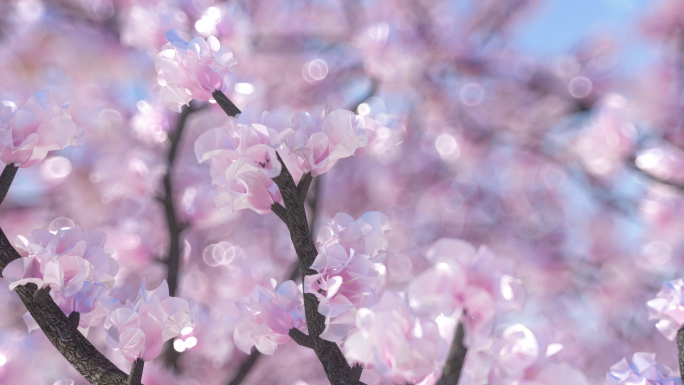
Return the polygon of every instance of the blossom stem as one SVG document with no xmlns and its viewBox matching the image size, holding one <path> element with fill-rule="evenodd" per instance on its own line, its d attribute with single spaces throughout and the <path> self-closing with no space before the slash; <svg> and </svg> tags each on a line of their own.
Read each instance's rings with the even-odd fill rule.
<svg viewBox="0 0 684 385">
<path fill-rule="evenodd" d="M 75 311 L 72 311 L 67 318 L 68 318 L 69 323 L 77 330 L 80 322 L 80 313 Z"/>
<path fill-rule="evenodd" d="M 678 330 L 676 338 L 677 340 L 678 354 L 678 358 L 681 376 L 682 378 L 683 383 L 684 381 L 684 327 L 683 327 Z"/>
<path fill-rule="evenodd" d="M 306 194 L 305 188 L 310 182 L 303 178 L 305 184 L 299 183 L 303 187 L 298 187 L 279 154 L 276 155 L 282 166 L 282 172 L 272 180 L 277 184 L 283 198 L 287 215 L 286 224 L 290 232 L 291 238 L 301 266 L 303 277 L 318 273 L 310 267 L 318 254 L 311 235 L 304 206 L 304 200 L 300 197 Z M 353 371 L 337 344 L 320 338 L 320 334 L 325 330 L 325 317 L 318 312 L 319 301 L 313 293 L 305 293 L 304 298 L 306 322 L 312 347 L 323 367 L 330 383 L 334 385 L 363 385 L 357 378 L 361 376 L 357 369 Z"/>
<path fill-rule="evenodd" d="M 440 379 L 437 383 L 437 385 L 457 385 L 459 380 L 466 356 L 467 350 L 463 343 L 464 335 L 464 329 L 463 322 L 459 321 L 456 329 L 448 357 L 442 372 L 442 375 Z"/>
<path fill-rule="evenodd" d="M 0 176 L 0 204 L 3 202 L 8 192 L 14 178 L 18 170 L 18 167 L 15 167 L 13 163 L 9 163 L 11 164 L 6 165 L 2 172 Z"/>
<path fill-rule="evenodd" d="M 143 370 L 144 366 L 144 362 L 141 358 L 137 358 L 132 364 L 130 373 L 128 379 L 127 385 L 141 385 Z"/>
<path fill-rule="evenodd" d="M 242 112 L 228 99 L 228 98 L 223 92 L 219 90 L 215 90 L 212 94 L 214 99 L 228 116 L 234 117 Z"/>
<path fill-rule="evenodd" d="M 128 376 L 105 357 L 88 341 L 86 337 L 71 325 L 66 315 L 44 290 L 39 291 L 36 285 L 32 283 L 15 288 L 15 290 L 31 315 L 49 340 L 68 362 L 90 383 L 101 385 L 120 385 L 126 382 Z M 21 257 L 11 244 L 0 227 L 0 270 L 4 268 L 10 262 Z"/>
<path fill-rule="evenodd" d="M 170 296 L 175 296 L 179 285 L 180 275 L 180 252 L 181 234 L 186 226 L 178 221 L 173 195 L 172 174 L 177 152 L 185 125 L 187 119 L 190 114 L 202 108 L 191 102 L 189 106 L 183 108 L 179 117 L 175 129 L 169 135 L 170 147 L 167 156 L 167 170 L 163 178 L 163 183 L 164 197 L 159 199 L 164 207 L 165 216 L 169 235 L 169 249 L 167 258 L 163 261 L 168 267 L 167 278 Z M 165 357 L 165 362 L 167 366 L 172 367 L 177 371 L 179 354 L 171 345 L 171 341 L 168 341 Z"/>
</svg>

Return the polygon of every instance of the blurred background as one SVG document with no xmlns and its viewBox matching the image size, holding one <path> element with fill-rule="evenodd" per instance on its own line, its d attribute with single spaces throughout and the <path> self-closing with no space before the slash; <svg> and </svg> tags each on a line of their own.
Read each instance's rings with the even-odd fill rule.
<svg viewBox="0 0 684 385">
<path fill-rule="evenodd" d="M 380 290 L 403 290 L 430 265 L 424 253 L 435 240 L 448 236 L 488 247 L 520 277 L 527 294 L 522 310 L 497 315 L 495 330 L 518 321 L 533 330 L 541 346 L 555 346 L 547 360 L 579 369 L 592 384 L 602 384 L 610 366 L 638 351 L 656 352 L 658 360 L 676 370 L 676 346 L 656 331 L 645 306 L 665 281 L 684 276 L 684 157 L 683 104 L 684 82 L 684 3 L 677 0 L 450 0 L 265 0 L 243 1 L 193 0 L 12 0 L 0 2 L 0 99 L 22 104 L 38 90 L 47 89 L 69 98 L 72 119 L 86 131 L 86 145 L 53 153 L 40 165 L 20 170 L 0 211 L 0 224 L 10 240 L 48 226 L 56 217 L 68 217 L 83 228 L 105 230 L 121 269 L 111 297 L 134 299 L 144 276 L 150 288 L 171 277 L 166 263 L 176 243 L 181 266 L 177 275 L 177 295 L 196 299 L 202 311 L 195 330 L 171 343 L 162 357 L 145 366 L 144 384 L 324 384 L 326 380 L 312 353 L 288 342 L 273 355 L 251 360 L 233 345 L 237 301 L 250 296 L 255 285 L 286 280 L 296 259 L 287 230 L 274 215 L 215 209 L 208 164 L 198 164 L 193 148 L 196 137 L 226 121 L 217 105 L 201 102 L 180 126 L 178 113 L 166 109 L 160 100 L 155 63 L 169 29 L 178 29 L 192 36 L 216 36 L 237 58 L 227 95 L 243 111 L 242 118 L 258 121 L 263 111 L 283 113 L 346 108 L 380 122 L 367 147 L 313 182 L 308 210 L 315 229 L 342 210 L 356 218 L 370 210 L 385 212 L 393 226 Z M 0 384 L 49 384 L 67 377 L 85 383 L 38 330 L 27 334 L 22 303 L 4 284 L 0 289 Z M 105 346 L 102 327 L 88 330 L 88 338 L 126 372 L 129 364 Z M 174 231 L 157 197 L 171 196 L 182 230 Z M 394 383 L 368 370 L 364 381 L 370 384 Z M 206 254 L 218 244 L 231 254 L 217 260 Z M 179 140 L 177 157 L 169 164 L 170 142 Z M 162 181 L 167 175 L 174 182 L 168 191 Z M 476 378 L 476 367 L 465 367 L 469 376 Z"/>
</svg>

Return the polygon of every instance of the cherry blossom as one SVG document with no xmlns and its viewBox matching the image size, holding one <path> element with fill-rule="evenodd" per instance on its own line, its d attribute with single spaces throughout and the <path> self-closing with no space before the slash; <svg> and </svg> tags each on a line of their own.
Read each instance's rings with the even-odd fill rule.
<svg viewBox="0 0 684 385">
<path fill-rule="evenodd" d="M 184 328 L 193 326 L 198 314 L 198 307 L 194 300 L 173 297 L 169 297 L 168 285 L 165 279 L 155 290 L 147 290 L 144 279 L 138 295 L 134 303 L 127 299 L 126 304 L 113 310 L 104 324 L 108 331 L 107 336 L 107 343 L 110 347 L 123 355 L 126 360 L 132 362 L 139 358 L 146 361 L 156 358 L 160 353 L 164 342 L 178 336 Z"/>
<path fill-rule="evenodd" d="M 200 36 L 188 41 L 179 30 L 173 29 L 166 32 L 166 38 L 169 42 L 162 47 L 162 51 L 157 55 L 155 61 L 158 77 L 158 81 L 161 86 L 161 96 L 164 103 L 169 109 L 180 112 L 183 105 L 187 104 L 193 99 L 201 101 L 213 100 L 212 93 L 216 90 L 227 91 L 229 81 L 228 76 L 236 61 L 231 51 L 226 47 L 221 47 L 219 40 L 212 35 L 206 40 Z"/>
<path fill-rule="evenodd" d="M 358 148 L 365 148 L 368 143 L 367 130 L 375 129 L 375 122 L 369 119 L 347 110 L 335 110 L 326 115 L 321 121 L 317 121 L 313 116 L 305 112 L 298 112 L 291 118 L 291 125 L 292 129 L 284 139 L 286 147 L 296 158 L 298 168 L 304 173 L 311 172 L 312 176 L 318 176 L 330 170 L 339 159 L 353 156 Z"/>
<path fill-rule="evenodd" d="M 399 293 L 386 290 L 377 304 L 372 308 L 361 308 L 357 311 L 354 322 L 356 327 L 351 331 L 344 344 L 344 353 L 349 360 L 361 363 L 375 370 L 397 383 L 418 383 L 434 371 L 445 360 L 448 347 L 446 341 L 440 336 L 437 324 L 432 320 L 416 317 Z M 403 352 L 398 356 L 396 352 Z"/>
<path fill-rule="evenodd" d="M 320 338 L 335 342 L 340 341 L 353 326 L 355 310 L 362 307 L 370 307 L 375 300 L 376 280 L 378 273 L 369 257 L 355 252 L 353 248 L 348 254 L 340 243 L 334 243 L 319 254 L 311 266 L 319 274 L 309 275 L 304 278 L 305 293 L 313 293 L 319 300 L 318 312 L 326 317 L 326 327 Z"/>
<path fill-rule="evenodd" d="M 29 238 L 18 236 L 15 244 L 18 248 L 27 252 L 28 256 L 13 261 L 7 265 L 3 272 L 3 277 L 10 281 L 10 289 L 29 283 L 34 283 L 40 288 L 51 287 L 56 293 L 73 301 L 80 301 L 84 303 L 72 305 L 76 308 L 91 308 L 94 293 L 104 286 L 108 288 L 114 284 L 114 277 L 118 270 L 118 264 L 110 255 L 112 251 L 104 249 L 106 234 L 99 230 L 82 231 L 79 226 L 74 226 L 72 221 L 67 218 L 59 218 L 52 222 L 50 231 L 41 229 L 33 230 Z M 86 285 L 87 281 L 94 285 Z"/>
<path fill-rule="evenodd" d="M 670 368 L 655 361 L 655 353 L 638 352 L 633 355 L 631 365 L 624 358 L 619 362 L 612 366 L 606 375 L 606 385 L 629 385 L 633 384 L 654 385 L 681 385 L 682 382 L 681 377 L 672 375 L 675 374 Z"/>
<path fill-rule="evenodd" d="M 487 381 L 488 384 L 497 385 L 505 385 L 513 383 L 543 385 L 588 385 L 586 378 L 582 373 L 568 365 L 559 365 L 551 362 L 546 358 L 553 350 L 543 346 L 529 328 L 521 324 L 512 324 L 503 329 L 500 336 L 494 339 L 488 353 L 493 360 Z"/>
<path fill-rule="evenodd" d="M 482 343 L 487 340 L 493 330 L 495 313 L 521 309 L 524 298 L 524 291 L 521 281 L 513 276 L 512 266 L 494 255 L 489 249 L 483 246 L 478 249 L 465 241 L 444 238 L 435 242 L 426 253 L 426 258 L 436 265 L 422 272 L 409 286 L 407 290 L 410 305 L 416 313 L 424 316 L 451 315 L 455 312 L 465 309 L 467 314 L 465 322 L 468 327 L 467 339 L 471 345 Z"/>
<path fill-rule="evenodd" d="M 255 346 L 257 350 L 263 354 L 271 355 L 275 353 L 277 346 L 291 340 L 288 334 L 291 328 L 302 329 L 305 324 L 302 292 L 292 280 L 285 281 L 275 290 L 276 282 L 272 279 L 270 288 L 257 285 L 254 289 L 251 297 L 237 302 L 236 303 L 240 312 L 234 331 L 234 340 L 236 347 L 246 353 L 250 353 L 252 346 Z"/>
<path fill-rule="evenodd" d="M 43 160 L 49 151 L 60 150 L 72 145 L 81 145 L 84 140 L 84 131 L 74 123 L 68 110 L 69 102 L 65 98 L 61 98 L 46 90 L 36 92 L 21 108 L 11 101 L 0 101 L 0 142 L 1 148 L 0 160 L 6 164 L 13 164 L 18 167 L 30 167 Z"/>
<path fill-rule="evenodd" d="M 275 202 L 282 202 L 282 198 L 272 178 L 279 175 L 282 167 L 276 156 L 276 149 L 280 144 L 280 133 L 263 125 L 257 124 L 249 125 L 238 123 L 236 118 L 228 117 L 226 122 L 223 126 L 212 129 L 202 134 L 195 142 L 195 153 L 199 162 L 211 160 L 210 171 L 213 186 L 216 190 L 215 203 L 220 207 L 230 208 L 232 211 L 249 208 L 261 214 L 271 212 L 271 205 Z"/>
<path fill-rule="evenodd" d="M 324 248 L 330 246 L 335 243 L 340 243 L 348 254 L 352 248 L 356 254 L 357 253 L 369 256 L 371 261 L 376 262 L 381 262 L 385 259 L 388 240 L 385 233 L 391 229 L 389 219 L 383 214 L 379 212 L 368 212 L 362 215 L 359 219 L 355 220 L 348 214 L 340 212 L 335 215 L 332 219 L 323 224 L 319 231 L 316 241 L 319 248 Z"/>
<path fill-rule="evenodd" d="M 684 287 L 684 277 L 680 279 L 664 283 L 656 298 L 647 302 L 649 314 L 649 319 L 653 319 L 658 320 L 656 327 L 668 340 L 672 341 L 675 339 L 677 332 L 684 324 L 684 306 L 682 302 Z"/>
</svg>

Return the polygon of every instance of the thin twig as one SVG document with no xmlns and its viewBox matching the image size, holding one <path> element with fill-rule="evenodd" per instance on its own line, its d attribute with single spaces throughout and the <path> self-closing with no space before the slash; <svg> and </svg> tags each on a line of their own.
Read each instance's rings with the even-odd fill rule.
<svg viewBox="0 0 684 385">
<path fill-rule="evenodd" d="M 67 318 L 68 318 L 70 324 L 76 329 L 78 329 L 80 321 L 80 313 L 75 311 L 72 311 Z"/>
<path fill-rule="evenodd" d="M 9 163 L 11 164 L 6 165 L 3 171 L 0 175 L 0 204 L 3 202 L 8 192 L 12 182 L 18 170 L 18 167 L 15 167 L 13 163 Z"/>
<path fill-rule="evenodd" d="M 442 372 L 442 375 L 440 379 L 437 383 L 437 385 L 457 385 L 459 380 L 466 356 L 467 350 L 463 343 L 464 335 L 464 329 L 462 321 L 459 321 L 456 329 L 448 357 Z"/>
<path fill-rule="evenodd" d="M 127 385 L 141 385 L 143 370 L 144 366 L 144 362 L 141 358 L 137 358 L 132 364 L 131 369 L 128 380 Z"/>
<path fill-rule="evenodd" d="M 228 98 L 223 92 L 219 90 L 215 90 L 212 94 L 214 99 L 228 116 L 234 117 L 242 112 L 228 99 Z"/>
<path fill-rule="evenodd" d="M 164 196 L 158 199 L 164 208 L 165 216 L 169 237 L 169 249 L 167 257 L 163 262 L 167 265 L 167 280 L 170 296 L 175 296 L 179 287 L 180 275 L 180 253 L 181 233 L 187 226 L 187 224 L 179 222 L 176 213 L 173 191 L 172 175 L 176 157 L 188 116 L 194 112 L 203 108 L 203 106 L 198 106 L 194 101 L 188 106 L 184 106 L 181 111 L 175 129 L 168 136 L 170 142 L 170 146 L 167 155 L 167 169 L 165 174 L 162 179 L 163 183 Z M 171 367 L 178 371 L 178 359 L 180 354 L 172 347 L 172 341 L 168 341 L 165 356 L 165 364 L 169 367 Z"/>
<path fill-rule="evenodd" d="M 300 262 L 304 277 L 318 273 L 310 267 L 318 254 L 311 236 L 303 202 L 300 197 L 303 189 L 298 187 L 278 153 L 277 158 L 281 162 L 282 170 L 280 174 L 273 179 L 281 192 L 287 213 L 287 220 L 286 224 L 290 232 L 292 242 Z M 322 365 L 329 381 L 334 385 L 359 385 L 364 384 L 355 378 L 359 375 L 356 370 L 353 371 L 337 344 L 320 338 L 325 328 L 325 317 L 318 312 L 319 301 L 313 293 L 304 293 L 305 315 L 309 337 L 312 341 L 313 349 Z"/>
</svg>

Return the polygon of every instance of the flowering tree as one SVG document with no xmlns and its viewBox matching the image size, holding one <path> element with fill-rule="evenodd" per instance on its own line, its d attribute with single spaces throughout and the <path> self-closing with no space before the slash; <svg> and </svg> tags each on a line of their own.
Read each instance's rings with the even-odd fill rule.
<svg viewBox="0 0 684 385">
<path fill-rule="evenodd" d="M 0 295 L 5 303 L 0 318 L 0 383 L 92 384 L 437 384 L 484 385 L 680 384 L 684 368 L 684 292 L 680 211 L 684 207 L 682 163 L 682 4 L 668 0 L 655 4 L 641 20 L 641 33 L 663 48 L 663 55 L 647 72 L 627 78 L 615 69 L 618 47 L 607 37 L 588 40 L 560 58 L 538 60 L 515 50 L 510 42 L 538 1 L 293 1 L 17 0 L 0 4 L 0 160 L 6 165 L 0 176 Z"/>
</svg>

